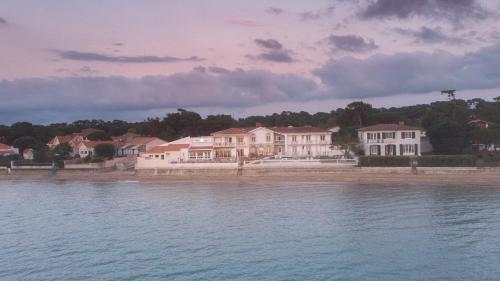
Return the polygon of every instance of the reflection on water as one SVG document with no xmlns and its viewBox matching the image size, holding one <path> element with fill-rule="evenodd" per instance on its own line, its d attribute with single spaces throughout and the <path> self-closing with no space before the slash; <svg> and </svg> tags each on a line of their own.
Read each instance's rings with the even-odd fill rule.
<svg viewBox="0 0 500 281">
<path fill-rule="evenodd" d="M 399 185 L 395 186 L 318 183 L 274 182 L 269 183 L 211 182 L 148 184 L 133 182 L 104 183 L 66 182 L 0 182 L 0 280 L 497 280 L 500 273 L 500 187 L 438 186 Z"/>
</svg>

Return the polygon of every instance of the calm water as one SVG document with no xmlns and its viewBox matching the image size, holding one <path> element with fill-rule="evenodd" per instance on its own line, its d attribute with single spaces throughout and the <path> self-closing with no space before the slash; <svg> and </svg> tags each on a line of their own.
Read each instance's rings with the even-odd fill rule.
<svg viewBox="0 0 500 281">
<path fill-rule="evenodd" d="M 127 182 L 112 183 L 54 182 L 0 182 L 0 280 L 500 280 L 500 187 L 415 186 L 378 186 L 319 183 L 267 183 L 209 182 L 150 184 Z"/>
</svg>

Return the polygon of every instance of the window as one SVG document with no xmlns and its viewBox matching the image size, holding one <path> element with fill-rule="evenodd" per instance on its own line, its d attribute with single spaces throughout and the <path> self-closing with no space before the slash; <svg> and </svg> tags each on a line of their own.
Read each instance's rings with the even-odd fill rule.
<svg viewBox="0 0 500 281">
<path fill-rule="evenodd" d="M 321 135 L 320 138 L 321 141 L 325 141 L 326 137 L 325 135 Z"/>
<path fill-rule="evenodd" d="M 297 153 L 297 148 L 298 147 L 294 146 L 293 145 L 292 150 L 293 153 Z"/>
<path fill-rule="evenodd" d="M 256 142 L 256 137 L 254 136 L 251 137 L 251 142 L 254 143 Z"/>
<path fill-rule="evenodd" d="M 380 151 L 380 146 L 376 145 L 372 145 L 371 147 L 370 145 L 370 155 L 379 155 Z"/>
<path fill-rule="evenodd" d="M 310 135 L 306 135 L 306 141 L 309 142 L 311 141 L 311 136 Z"/>
<path fill-rule="evenodd" d="M 239 144 L 243 144 L 244 142 L 244 138 L 242 137 L 238 137 L 237 140 L 238 145 Z"/>
<path fill-rule="evenodd" d="M 404 139 L 414 139 L 416 138 L 416 134 L 413 130 L 413 132 L 401 132 L 401 138 Z"/>
<path fill-rule="evenodd" d="M 415 152 L 414 148 L 414 144 L 407 144 L 403 145 L 403 152 L 406 154 L 413 154 Z"/>
<path fill-rule="evenodd" d="M 266 136 L 266 142 L 271 142 L 271 136 L 272 135 L 268 134 Z"/>
<path fill-rule="evenodd" d="M 292 142 L 296 142 L 297 141 L 297 137 L 298 136 L 294 135 L 292 137 Z"/>
<path fill-rule="evenodd" d="M 382 133 L 382 138 L 385 139 L 395 139 L 395 132 L 386 132 Z"/>
<path fill-rule="evenodd" d="M 161 155 L 161 160 L 164 160 L 165 159 L 164 155 Z"/>
</svg>

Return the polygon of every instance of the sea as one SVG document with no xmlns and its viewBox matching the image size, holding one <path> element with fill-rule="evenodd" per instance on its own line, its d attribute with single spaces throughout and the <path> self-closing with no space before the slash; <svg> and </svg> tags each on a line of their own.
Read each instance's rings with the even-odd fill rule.
<svg viewBox="0 0 500 281">
<path fill-rule="evenodd" d="M 128 181 L 106 182 L 76 181 L 0 181 L 0 280 L 346 280 L 407 280 L 500 280 L 500 186 L 411 184 L 371 184 L 287 181 L 170 181 L 150 183 Z"/>
</svg>

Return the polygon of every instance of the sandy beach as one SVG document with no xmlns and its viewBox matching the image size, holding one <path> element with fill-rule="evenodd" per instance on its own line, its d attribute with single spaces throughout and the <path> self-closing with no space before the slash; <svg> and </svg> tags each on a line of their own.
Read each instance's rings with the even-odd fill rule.
<svg viewBox="0 0 500 281">
<path fill-rule="evenodd" d="M 138 171 L 60 170 L 53 176 L 47 171 L 41 170 L 13 171 L 10 175 L 1 171 L 0 180 L 30 180 L 51 181 L 55 180 L 68 181 L 89 181 L 104 182 L 127 181 L 156 182 L 181 181 L 202 181 L 206 180 L 229 181 L 283 181 L 306 182 L 338 182 L 368 184 L 388 184 L 392 183 L 399 184 L 404 183 L 477 185 L 500 186 L 500 168 L 419 168 L 416 175 L 408 168 L 350 168 L 348 169 L 310 169 L 306 170 L 288 169 L 275 169 L 245 170 L 239 176 L 236 170 L 197 170 L 167 171 Z"/>
</svg>

